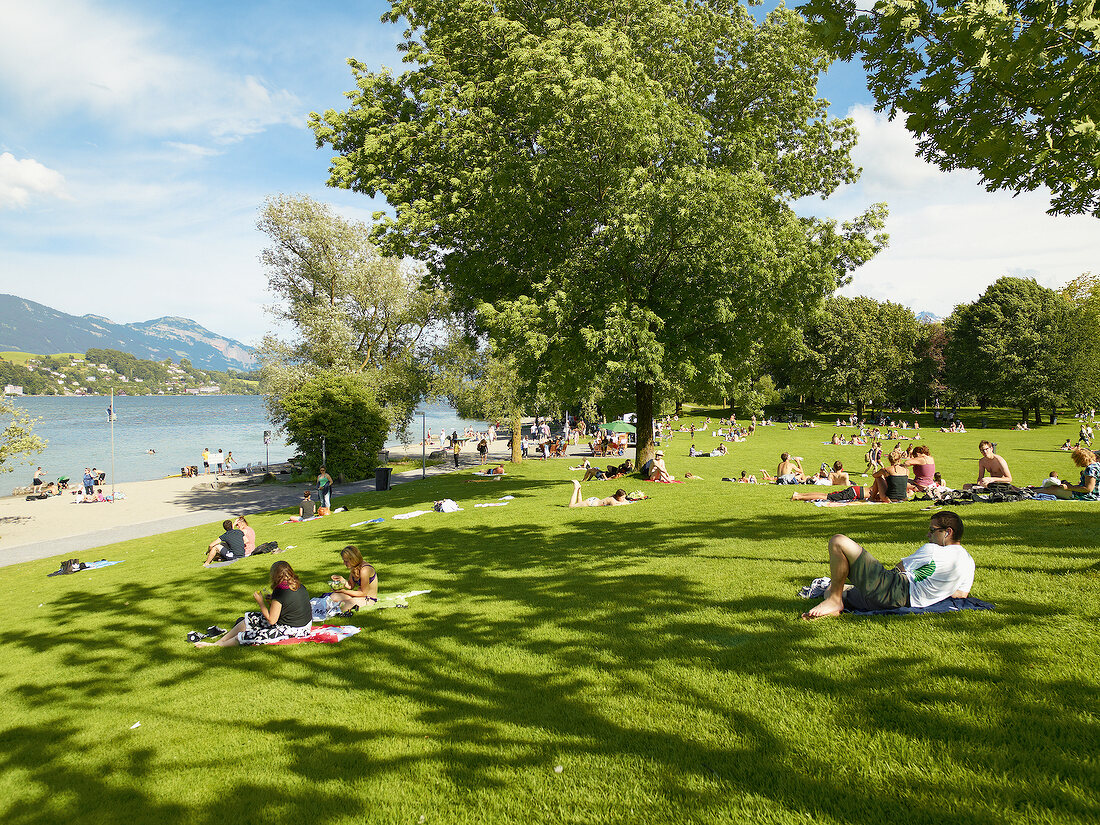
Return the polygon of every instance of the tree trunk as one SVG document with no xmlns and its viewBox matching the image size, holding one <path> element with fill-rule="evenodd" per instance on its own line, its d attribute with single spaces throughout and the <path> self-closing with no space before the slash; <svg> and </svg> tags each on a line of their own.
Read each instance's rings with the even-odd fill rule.
<svg viewBox="0 0 1100 825">
<path fill-rule="evenodd" d="M 855 401 L 856 415 L 858 419 L 863 419 L 864 415 L 864 403 L 862 399 L 857 398 Z"/>
<path fill-rule="evenodd" d="M 1038 427 L 1042 425 L 1041 414 L 1041 405 L 1038 403 L 1036 403 L 1034 411 L 1034 418 L 1035 426 Z"/>
<path fill-rule="evenodd" d="M 1021 420 L 1023 423 L 1027 423 L 1029 415 L 1029 409 L 1026 405 L 1021 407 L 1022 413 Z"/>
<path fill-rule="evenodd" d="M 683 415 L 683 403 L 681 399 L 677 399 L 675 407 L 675 415 L 679 417 Z M 649 397 L 650 401 L 650 413 L 652 416 L 652 390 L 650 387 L 650 393 Z"/>
<path fill-rule="evenodd" d="M 639 467 L 646 461 L 654 457 L 655 447 L 653 440 L 653 417 L 654 409 L 653 388 L 652 384 L 636 381 L 636 453 L 635 464 Z"/>
<path fill-rule="evenodd" d="M 511 423 L 512 430 L 511 447 L 511 459 L 512 463 L 522 463 L 521 441 L 522 435 L 522 411 L 518 410 L 513 413 Z"/>
</svg>

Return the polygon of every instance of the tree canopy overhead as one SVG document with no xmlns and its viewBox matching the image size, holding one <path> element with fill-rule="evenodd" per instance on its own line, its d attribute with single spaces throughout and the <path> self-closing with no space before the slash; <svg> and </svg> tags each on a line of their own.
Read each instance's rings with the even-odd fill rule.
<svg viewBox="0 0 1100 825">
<path fill-rule="evenodd" d="M 798 15 L 780 8 L 758 25 L 741 5 L 723 0 L 594 0 L 580 5 L 534 0 L 393 1 L 385 20 L 407 22 L 403 48 L 409 69 L 398 76 L 350 61 L 357 85 L 349 110 L 310 116 L 318 143 L 336 148 L 329 184 L 386 196 L 396 215 L 380 220 L 374 236 L 389 252 L 427 260 L 465 316 L 515 353 L 517 371 L 552 397 L 574 400 L 627 387 L 636 396 L 641 451 L 647 449 L 653 399 L 709 370 L 720 387 L 737 353 L 785 330 L 881 246 L 882 207 L 844 224 L 798 216 L 788 204 L 794 199 L 827 194 L 858 177 L 848 154 L 857 137 L 850 122 L 828 118 L 825 102 L 816 98 L 816 77 L 828 63 Z"/>
<path fill-rule="evenodd" d="M 1046 186 L 1052 191 L 1051 213 L 1100 213 L 1100 9 L 1093 0 L 811 0 L 800 7 L 836 54 L 845 60 L 861 55 L 877 105 L 892 116 L 904 112 L 906 126 L 916 137 L 921 155 L 944 169 L 969 168 L 979 171 L 987 188 L 1022 192 Z"/>
</svg>

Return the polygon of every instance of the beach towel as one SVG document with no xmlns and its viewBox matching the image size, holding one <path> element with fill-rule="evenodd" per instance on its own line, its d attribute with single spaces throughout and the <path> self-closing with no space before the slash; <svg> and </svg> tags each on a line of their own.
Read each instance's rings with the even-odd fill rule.
<svg viewBox="0 0 1100 825">
<path fill-rule="evenodd" d="M 308 642 L 319 643 L 336 643 L 360 632 L 362 628 L 352 625 L 341 626 L 321 625 L 313 628 L 313 632 L 306 636 L 284 639 L 271 643 L 272 646 L 279 645 L 299 644 Z"/>
<path fill-rule="evenodd" d="M 68 566 L 71 567 L 67 571 L 65 562 L 60 569 L 46 575 L 49 577 L 80 572 L 87 570 L 97 569 L 122 563 L 123 560 L 112 561 L 102 560 L 90 563 L 82 563 L 74 559 L 75 564 Z"/>
<path fill-rule="evenodd" d="M 354 523 L 349 526 L 352 528 L 365 525 L 370 524 L 380 523 L 384 521 L 384 518 L 380 517 L 375 519 Z"/>
<path fill-rule="evenodd" d="M 396 520 L 409 519 L 425 514 L 435 512 L 431 510 L 418 510 L 407 513 L 395 515 L 392 518 Z"/>
<path fill-rule="evenodd" d="M 492 507 L 507 506 L 510 502 L 504 502 L 499 501 L 495 502 L 478 503 L 474 505 L 475 508 Z"/>
<path fill-rule="evenodd" d="M 319 514 L 308 518 L 293 517 L 285 521 L 276 526 L 281 526 L 287 524 L 296 524 L 316 520 L 322 518 Z"/>
<path fill-rule="evenodd" d="M 858 611 L 845 609 L 844 613 L 857 617 L 880 615 L 904 615 L 934 613 L 950 613 L 965 610 L 995 610 L 995 605 L 981 600 L 971 596 L 966 598 L 956 598 L 950 597 L 925 607 L 903 607 L 887 610 Z"/>
<path fill-rule="evenodd" d="M 659 479 L 643 479 L 644 481 L 648 481 L 654 483 L 667 483 L 678 484 L 685 483 L 681 480 L 674 479 L 670 481 L 663 481 Z"/>
<path fill-rule="evenodd" d="M 379 595 L 377 601 L 360 608 L 358 612 L 367 612 L 391 608 L 408 608 L 407 600 L 413 597 L 430 593 L 430 589 L 400 593 Z M 336 615 L 342 609 L 326 596 L 311 598 L 312 617 L 314 621 L 323 621 Z"/>
<path fill-rule="evenodd" d="M 825 500 L 814 500 L 809 503 L 819 507 L 841 507 L 857 505 L 875 505 L 884 504 L 890 502 L 884 502 L 865 500 L 858 500 L 843 502 L 833 502 Z"/>
</svg>

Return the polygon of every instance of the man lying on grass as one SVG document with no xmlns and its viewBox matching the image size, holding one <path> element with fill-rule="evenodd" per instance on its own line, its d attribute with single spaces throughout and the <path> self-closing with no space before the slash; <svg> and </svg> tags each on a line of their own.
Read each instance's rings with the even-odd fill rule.
<svg viewBox="0 0 1100 825">
<path fill-rule="evenodd" d="M 949 597 L 966 598 L 973 585 L 975 570 L 974 560 L 960 543 L 963 533 L 963 524 L 958 515 L 951 511 L 941 511 L 931 517 L 927 543 L 911 555 L 901 560 L 894 568 L 888 569 L 850 538 L 840 534 L 832 536 L 829 543 L 830 585 L 824 600 L 802 616 L 806 619 L 816 619 L 840 614 L 845 608 L 856 610 L 887 610 L 902 607 L 926 607 Z"/>
</svg>

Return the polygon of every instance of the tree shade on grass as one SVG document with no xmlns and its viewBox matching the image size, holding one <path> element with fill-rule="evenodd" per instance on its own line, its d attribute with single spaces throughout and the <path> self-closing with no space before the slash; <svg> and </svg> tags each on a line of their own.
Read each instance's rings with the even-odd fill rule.
<svg viewBox="0 0 1100 825">
<path fill-rule="evenodd" d="M 800 621 L 795 589 L 824 572 L 827 536 L 845 531 L 890 564 L 922 543 L 928 518 L 920 503 L 828 509 L 789 502 L 789 488 L 722 483 L 719 478 L 774 465 L 784 448 L 805 457 L 807 466 L 838 457 L 853 469 L 861 448 L 823 446 L 831 429 L 810 429 L 763 428 L 724 458 L 689 459 L 687 434 L 662 444 L 673 473 L 699 472 L 705 481 L 641 486 L 653 499 L 629 507 L 569 510 L 569 461 L 527 462 L 493 485 L 469 484 L 461 473 L 340 500 L 356 509 L 307 524 L 277 526 L 287 512 L 250 517 L 260 539 L 298 545 L 285 555 L 312 591 L 339 568 L 338 548 L 355 542 L 379 571 L 383 590 L 432 589 L 408 608 L 356 616 L 365 632 L 338 645 L 195 651 L 182 640 L 187 631 L 230 621 L 253 604 L 248 595 L 266 580 L 267 556 L 211 571 L 198 566 L 214 525 L 95 550 L 125 564 L 65 577 L 45 578 L 60 559 L 4 567 L 5 598 L 0 606 L 0 820 L 15 825 L 45 821 L 214 824 L 283 821 L 472 822 L 879 822 L 883 823 L 1094 822 L 1100 812 L 1097 772 L 1100 549 L 1095 542 L 1096 506 L 1083 503 L 976 504 L 960 510 L 978 570 L 975 594 L 998 604 L 997 612 L 900 619 Z M 923 416 L 927 442 L 948 479 L 958 484 L 976 474 L 977 439 L 989 436 L 1022 479 L 1036 481 L 1054 468 L 1071 478 L 1069 456 L 1055 449 L 1076 425 L 941 436 Z M 465 510 L 395 522 L 391 517 L 447 495 Z M 473 508 L 507 493 L 516 496 L 506 508 Z M 601 496 L 622 482 L 586 484 Z M 348 525 L 378 515 L 387 521 L 358 528 Z"/>
</svg>

